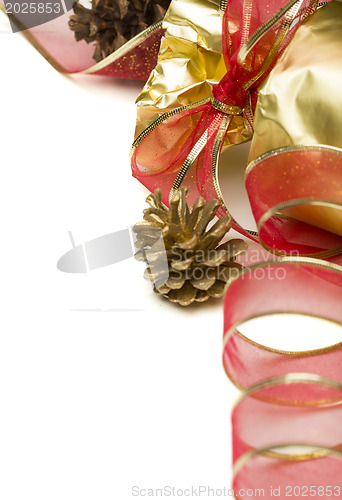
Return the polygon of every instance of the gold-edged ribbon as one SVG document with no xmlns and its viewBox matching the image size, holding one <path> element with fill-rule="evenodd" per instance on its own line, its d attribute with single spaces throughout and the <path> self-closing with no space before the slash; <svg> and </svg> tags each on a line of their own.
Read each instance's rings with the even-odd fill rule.
<svg viewBox="0 0 342 500">
<path fill-rule="evenodd" d="M 22 35 L 57 71 L 67 74 L 94 74 L 108 67 L 123 57 L 127 55 L 152 35 L 162 29 L 162 20 L 154 23 L 131 39 L 118 49 L 108 56 L 90 67 L 80 71 L 70 72 L 58 61 L 48 51 L 38 40 L 26 26 L 12 13 L 7 13 L 6 9 L 0 2 L 0 11 L 7 16 L 10 21 L 15 24 Z"/>
<path fill-rule="evenodd" d="M 230 282 L 225 299 L 224 311 L 225 319 L 223 346 L 223 364 L 228 377 L 242 392 L 232 409 L 233 443 L 233 487 L 237 500 L 242 489 L 250 488 L 250 499 L 258 498 L 257 490 L 265 489 L 265 498 L 271 497 L 270 488 L 277 488 L 276 497 L 285 498 L 287 492 L 296 487 L 304 496 L 306 486 L 313 491 L 319 484 L 322 498 L 329 496 L 330 487 L 334 486 L 342 492 L 342 477 L 340 473 L 342 465 L 342 428 L 340 424 L 342 416 L 342 342 L 322 348 L 303 351 L 284 351 L 257 343 L 239 332 L 239 327 L 248 320 L 274 314 L 297 314 L 321 318 L 342 328 L 342 266 L 309 258 L 286 257 L 280 260 L 258 264 L 246 269 Z M 285 272 L 281 277 L 276 274 L 278 268 Z"/>
</svg>

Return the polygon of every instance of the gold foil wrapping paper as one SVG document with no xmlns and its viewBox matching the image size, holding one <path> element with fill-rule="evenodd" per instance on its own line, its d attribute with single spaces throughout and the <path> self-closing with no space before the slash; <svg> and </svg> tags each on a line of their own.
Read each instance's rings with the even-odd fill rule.
<svg viewBox="0 0 342 500">
<path fill-rule="evenodd" d="M 202 99 L 211 96 L 212 85 L 218 82 L 227 73 L 222 53 L 222 34 L 220 0 L 173 0 L 167 12 L 162 25 L 166 30 L 165 35 L 161 42 L 157 66 L 152 72 L 137 100 L 137 118 L 136 137 L 163 113 L 177 107 L 197 102 Z"/>
<path fill-rule="evenodd" d="M 327 145 L 342 148 L 342 2 L 332 1 L 320 9 L 300 27 L 268 77 L 259 89 L 257 105 L 254 120 L 254 133 L 250 153 L 250 161 L 262 154 L 279 147 L 293 145 Z M 342 235 L 342 211 L 334 208 L 308 205 L 287 210 L 285 214 L 303 221 Z"/>
</svg>

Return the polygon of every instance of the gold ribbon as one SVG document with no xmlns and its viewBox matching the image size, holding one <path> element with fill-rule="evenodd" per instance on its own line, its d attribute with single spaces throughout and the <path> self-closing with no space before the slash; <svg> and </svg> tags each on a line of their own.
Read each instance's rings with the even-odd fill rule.
<svg viewBox="0 0 342 500">
<path fill-rule="evenodd" d="M 219 101 L 215 98 L 211 96 L 211 103 L 213 107 L 214 108 L 221 112 L 225 114 L 232 115 L 239 115 L 243 114 L 243 108 L 239 106 L 235 106 L 229 105 Z"/>
</svg>

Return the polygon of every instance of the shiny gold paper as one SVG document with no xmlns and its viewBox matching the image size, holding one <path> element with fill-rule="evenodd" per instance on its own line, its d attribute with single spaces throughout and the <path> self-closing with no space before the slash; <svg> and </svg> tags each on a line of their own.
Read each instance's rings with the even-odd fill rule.
<svg viewBox="0 0 342 500">
<path fill-rule="evenodd" d="M 222 39 L 221 12 L 219 0 L 173 0 L 163 22 L 163 26 L 166 30 L 165 36 L 162 40 L 157 65 L 143 89 L 137 100 L 137 120 L 136 137 L 163 113 L 177 107 L 194 103 L 200 100 L 211 96 L 212 85 L 218 82 L 224 75 L 226 71 L 222 53 Z"/>
<path fill-rule="evenodd" d="M 262 154 L 276 148 L 291 145 L 328 145 L 342 148 L 342 2 L 332 1 L 320 9 L 299 28 L 273 70 L 260 88 L 254 120 L 254 135 L 250 152 L 250 161 Z M 342 211 L 335 208 L 307 205 L 285 210 L 287 215 L 312 224 L 342 236 Z"/>
</svg>

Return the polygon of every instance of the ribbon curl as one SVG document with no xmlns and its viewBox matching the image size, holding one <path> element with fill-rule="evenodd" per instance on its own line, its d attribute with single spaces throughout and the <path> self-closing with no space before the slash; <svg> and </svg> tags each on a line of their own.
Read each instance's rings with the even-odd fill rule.
<svg viewBox="0 0 342 500">
<path fill-rule="evenodd" d="M 342 326 L 342 267 L 309 258 L 285 258 L 280 260 L 257 265 L 247 269 L 230 284 L 225 299 L 224 314 L 223 365 L 230 380 L 243 391 L 232 412 L 233 448 L 233 487 L 237 500 L 241 491 L 250 490 L 249 498 L 265 497 L 313 496 L 314 492 L 320 497 L 340 496 L 342 489 L 342 428 L 340 424 L 342 415 L 342 342 L 319 349 L 303 351 L 284 351 L 260 344 L 241 334 L 238 329 L 246 320 L 273 314 L 297 314 L 315 316 Z"/>
</svg>

